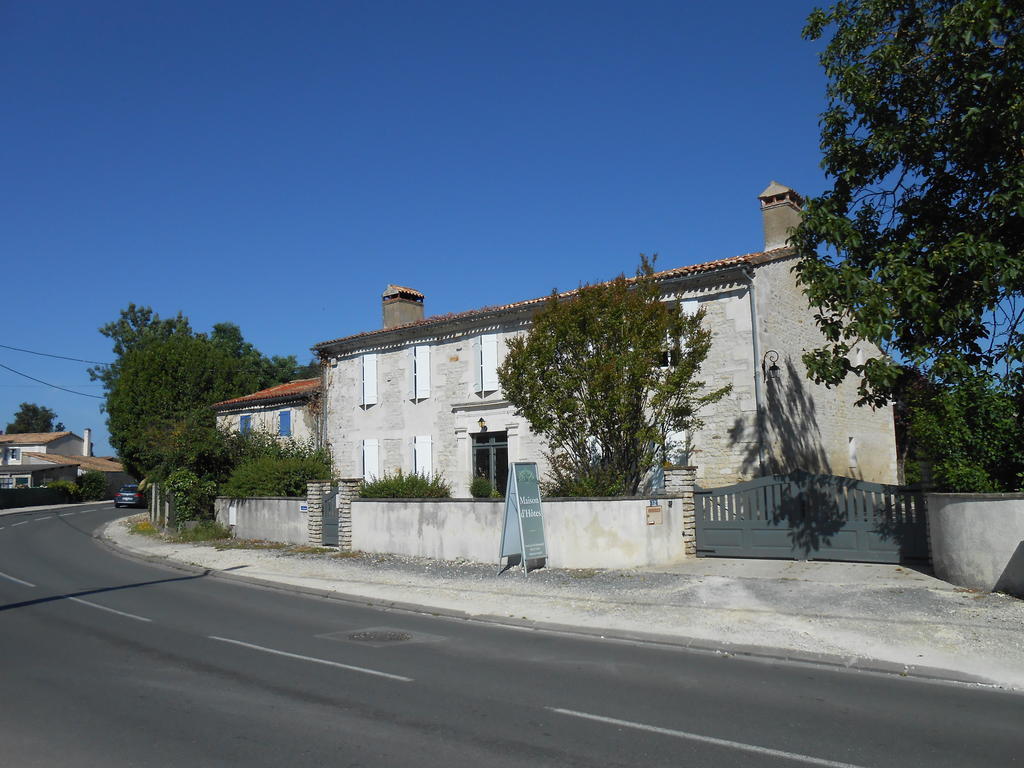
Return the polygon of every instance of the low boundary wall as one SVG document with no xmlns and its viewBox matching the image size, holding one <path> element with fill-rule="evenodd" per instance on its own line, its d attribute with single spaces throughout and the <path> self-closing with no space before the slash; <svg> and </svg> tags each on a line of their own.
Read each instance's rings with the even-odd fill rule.
<svg viewBox="0 0 1024 768">
<path fill-rule="evenodd" d="M 68 495 L 63 491 L 57 488 L 30 488 L 0 489 L 0 509 L 62 504 L 69 503 Z"/>
<path fill-rule="evenodd" d="M 961 586 L 990 591 L 1002 591 L 1024 598 L 1024 494 L 926 494 L 933 570 L 939 578 Z"/>
<path fill-rule="evenodd" d="M 216 521 L 231 528 L 235 538 L 264 540 L 303 545 L 308 543 L 307 513 L 300 508 L 308 504 L 305 497 L 263 497 L 240 499 L 218 497 L 215 501 Z"/>
<path fill-rule="evenodd" d="M 680 499 L 659 499 L 660 521 L 648 525 L 648 499 L 543 499 L 545 535 L 548 551 L 547 565 L 556 568 L 626 568 L 675 562 L 686 558 L 687 543 L 684 537 L 683 503 Z M 498 563 L 505 501 L 450 499 L 355 499 L 351 502 L 352 550 L 368 552 L 400 554 L 448 560 L 460 559 Z"/>
</svg>

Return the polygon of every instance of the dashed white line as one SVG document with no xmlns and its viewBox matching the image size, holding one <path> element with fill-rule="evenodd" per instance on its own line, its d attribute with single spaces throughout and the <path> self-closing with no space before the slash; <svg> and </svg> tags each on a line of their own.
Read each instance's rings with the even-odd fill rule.
<svg viewBox="0 0 1024 768">
<path fill-rule="evenodd" d="M 661 727 L 565 709 L 546 707 L 551 711 L 578 718 L 689 740 L 766 756 L 775 757 L 827 768 L 864 768 L 854 764 L 840 762 L 774 749 Z"/>
<path fill-rule="evenodd" d="M 412 678 L 401 676 L 372 669 L 359 667 L 331 661 L 278 650 L 231 639 L 215 636 L 207 636 L 211 639 L 263 652 L 281 656 L 321 664 L 347 670 L 381 677 L 403 682 L 414 682 Z"/>
<path fill-rule="evenodd" d="M 32 520 L 26 520 L 17 523 L 13 523 L 12 526 L 13 527 L 26 524 Z"/>
<path fill-rule="evenodd" d="M 0 577 L 4 578 L 16 583 L 29 587 L 35 587 L 36 585 L 32 583 L 17 578 L 5 573 L 0 572 Z"/>
<path fill-rule="evenodd" d="M 153 619 L 121 611 L 75 597 L 66 598 L 77 603 L 108 612 L 136 620 L 150 623 Z"/>
<path fill-rule="evenodd" d="M 39 521 L 51 519 L 54 519 L 54 516 L 50 515 L 52 516 L 39 517 L 32 519 L 35 521 Z"/>
</svg>

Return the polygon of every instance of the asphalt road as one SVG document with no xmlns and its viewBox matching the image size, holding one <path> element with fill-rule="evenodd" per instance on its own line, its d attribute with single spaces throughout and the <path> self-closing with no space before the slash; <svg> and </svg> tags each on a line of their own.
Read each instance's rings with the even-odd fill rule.
<svg viewBox="0 0 1024 768">
<path fill-rule="evenodd" d="M 121 557 L 92 536 L 100 525 L 125 513 L 105 505 L 0 516 L 0 766 L 41 766 L 463 766 L 990 766 L 1024 765 L 1024 696 L 994 690 L 808 666 L 727 658 L 669 648 L 552 634 L 348 604 L 168 568 Z"/>
</svg>

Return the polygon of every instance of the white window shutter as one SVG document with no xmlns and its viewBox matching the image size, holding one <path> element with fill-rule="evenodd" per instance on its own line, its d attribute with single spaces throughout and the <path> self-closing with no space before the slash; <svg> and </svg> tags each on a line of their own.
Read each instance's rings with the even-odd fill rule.
<svg viewBox="0 0 1024 768">
<path fill-rule="evenodd" d="M 472 355 L 474 375 L 474 392 L 479 393 L 483 392 L 482 367 L 482 362 L 481 358 L 482 352 L 482 348 L 481 337 L 474 337 L 472 344 Z"/>
<path fill-rule="evenodd" d="M 377 404 L 377 355 L 374 353 L 367 353 L 362 356 L 362 406 Z"/>
<path fill-rule="evenodd" d="M 379 476 L 379 447 L 377 439 L 368 439 L 362 441 L 362 449 L 363 477 L 365 481 L 370 482 L 376 480 Z"/>
<path fill-rule="evenodd" d="M 415 472 L 426 477 L 431 477 L 433 473 L 432 464 L 432 440 L 430 436 L 416 436 L 414 440 L 414 462 Z"/>
<path fill-rule="evenodd" d="M 414 348 L 415 382 L 414 395 L 415 399 L 424 399 L 429 397 L 431 384 L 430 377 L 430 347 L 425 345 L 419 345 Z"/>
<path fill-rule="evenodd" d="M 497 363 L 497 334 L 483 334 L 480 340 L 480 382 L 479 393 L 498 390 Z"/>
</svg>

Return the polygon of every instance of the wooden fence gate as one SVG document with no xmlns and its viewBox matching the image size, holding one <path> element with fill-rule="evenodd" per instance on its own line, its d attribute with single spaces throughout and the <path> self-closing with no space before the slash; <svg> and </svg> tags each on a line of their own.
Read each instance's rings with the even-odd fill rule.
<svg viewBox="0 0 1024 768">
<path fill-rule="evenodd" d="M 843 477 L 794 472 L 790 474 L 768 476 L 727 487 L 710 490 L 698 489 L 695 496 L 697 556 L 811 559 L 895 563 L 911 560 L 927 560 L 929 556 L 927 539 L 924 496 L 895 486 L 875 484 Z"/>
</svg>

